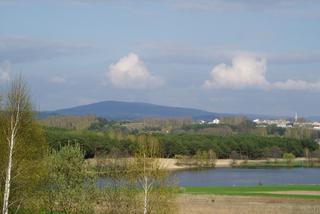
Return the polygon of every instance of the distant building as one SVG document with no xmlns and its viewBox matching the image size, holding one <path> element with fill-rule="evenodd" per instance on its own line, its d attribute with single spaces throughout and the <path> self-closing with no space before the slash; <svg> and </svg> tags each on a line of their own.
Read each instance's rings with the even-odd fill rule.
<svg viewBox="0 0 320 214">
<path fill-rule="evenodd" d="M 253 120 L 253 123 L 259 124 L 260 123 L 260 119 L 257 119 Z"/>
<path fill-rule="evenodd" d="M 212 120 L 213 124 L 219 124 L 220 122 L 220 120 L 216 118 L 215 120 L 214 118 L 213 122 Z"/>
<path fill-rule="evenodd" d="M 290 121 L 286 120 L 264 120 L 256 119 L 252 121 L 258 126 L 256 127 L 266 127 L 272 125 L 274 125 L 280 128 L 292 128 L 292 123 L 291 125 Z"/>
<path fill-rule="evenodd" d="M 318 130 L 320 130 L 320 123 L 319 122 L 315 122 L 312 124 L 313 128 L 313 129 Z"/>
<path fill-rule="evenodd" d="M 209 124 L 220 124 L 220 120 L 216 118 L 217 119 L 212 120 L 214 121 L 209 122 Z"/>
<path fill-rule="evenodd" d="M 207 122 L 203 120 L 201 120 L 200 119 L 199 124 L 205 124 Z"/>
</svg>

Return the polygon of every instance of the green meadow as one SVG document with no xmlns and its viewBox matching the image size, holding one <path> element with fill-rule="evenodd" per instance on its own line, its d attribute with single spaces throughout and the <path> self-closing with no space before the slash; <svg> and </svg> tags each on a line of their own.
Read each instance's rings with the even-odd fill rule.
<svg viewBox="0 0 320 214">
<path fill-rule="evenodd" d="M 191 194 L 202 194 L 225 195 L 248 196 L 270 196 L 274 197 L 293 198 L 316 199 L 320 199 L 320 193 L 318 195 L 317 192 L 318 190 L 320 192 L 320 185 L 283 185 L 276 186 L 250 186 L 220 187 L 222 186 L 216 187 L 184 187 L 184 193 Z M 313 192 L 316 194 L 309 194 Z M 298 194 L 297 192 L 302 192 Z M 289 192 L 292 191 L 292 194 Z"/>
</svg>

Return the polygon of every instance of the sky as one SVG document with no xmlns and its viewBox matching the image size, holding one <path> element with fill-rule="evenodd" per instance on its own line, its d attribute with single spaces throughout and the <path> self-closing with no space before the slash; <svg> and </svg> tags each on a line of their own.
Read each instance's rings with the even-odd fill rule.
<svg viewBox="0 0 320 214">
<path fill-rule="evenodd" d="M 145 102 L 163 105 L 198 108 L 212 112 L 293 116 L 296 112 L 302 116 L 320 115 L 320 0 L 315 0 L 0 0 L 0 89 L 5 90 L 12 79 L 21 72 L 27 81 L 32 95 L 32 99 L 39 110 L 51 110 L 109 100 Z"/>
</svg>

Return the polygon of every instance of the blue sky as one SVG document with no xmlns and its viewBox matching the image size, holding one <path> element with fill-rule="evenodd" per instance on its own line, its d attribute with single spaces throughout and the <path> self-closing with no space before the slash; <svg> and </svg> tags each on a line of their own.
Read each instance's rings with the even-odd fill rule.
<svg viewBox="0 0 320 214">
<path fill-rule="evenodd" d="M 314 0 L 130 0 L 0 0 L 0 88 L 4 89 L 11 78 L 21 71 L 29 83 L 35 104 L 42 110 L 50 110 L 105 100 L 139 101 L 174 106 L 194 107 L 216 112 L 265 114 L 276 115 L 292 115 L 296 112 L 303 116 L 320 115 L 320 41 L 320 1 Z"/>
</svg>

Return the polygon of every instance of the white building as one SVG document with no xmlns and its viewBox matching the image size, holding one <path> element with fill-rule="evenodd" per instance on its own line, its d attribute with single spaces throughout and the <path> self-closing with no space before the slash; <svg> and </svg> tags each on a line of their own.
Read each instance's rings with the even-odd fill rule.
<svg viewBox="0 0 320 214">
<path fill-rule="evenodd" d="M 214 121 L 209 122 L 209 124 L 220 124 L 220 120 L 216 118 L 217 119 L 212 120 Z"/>
<path fill-rule="evenodd" d="M 207 122 L 203 120 L 201 120 L 200 119 L 199 124 L 205 124 Z"/>
</svg>

